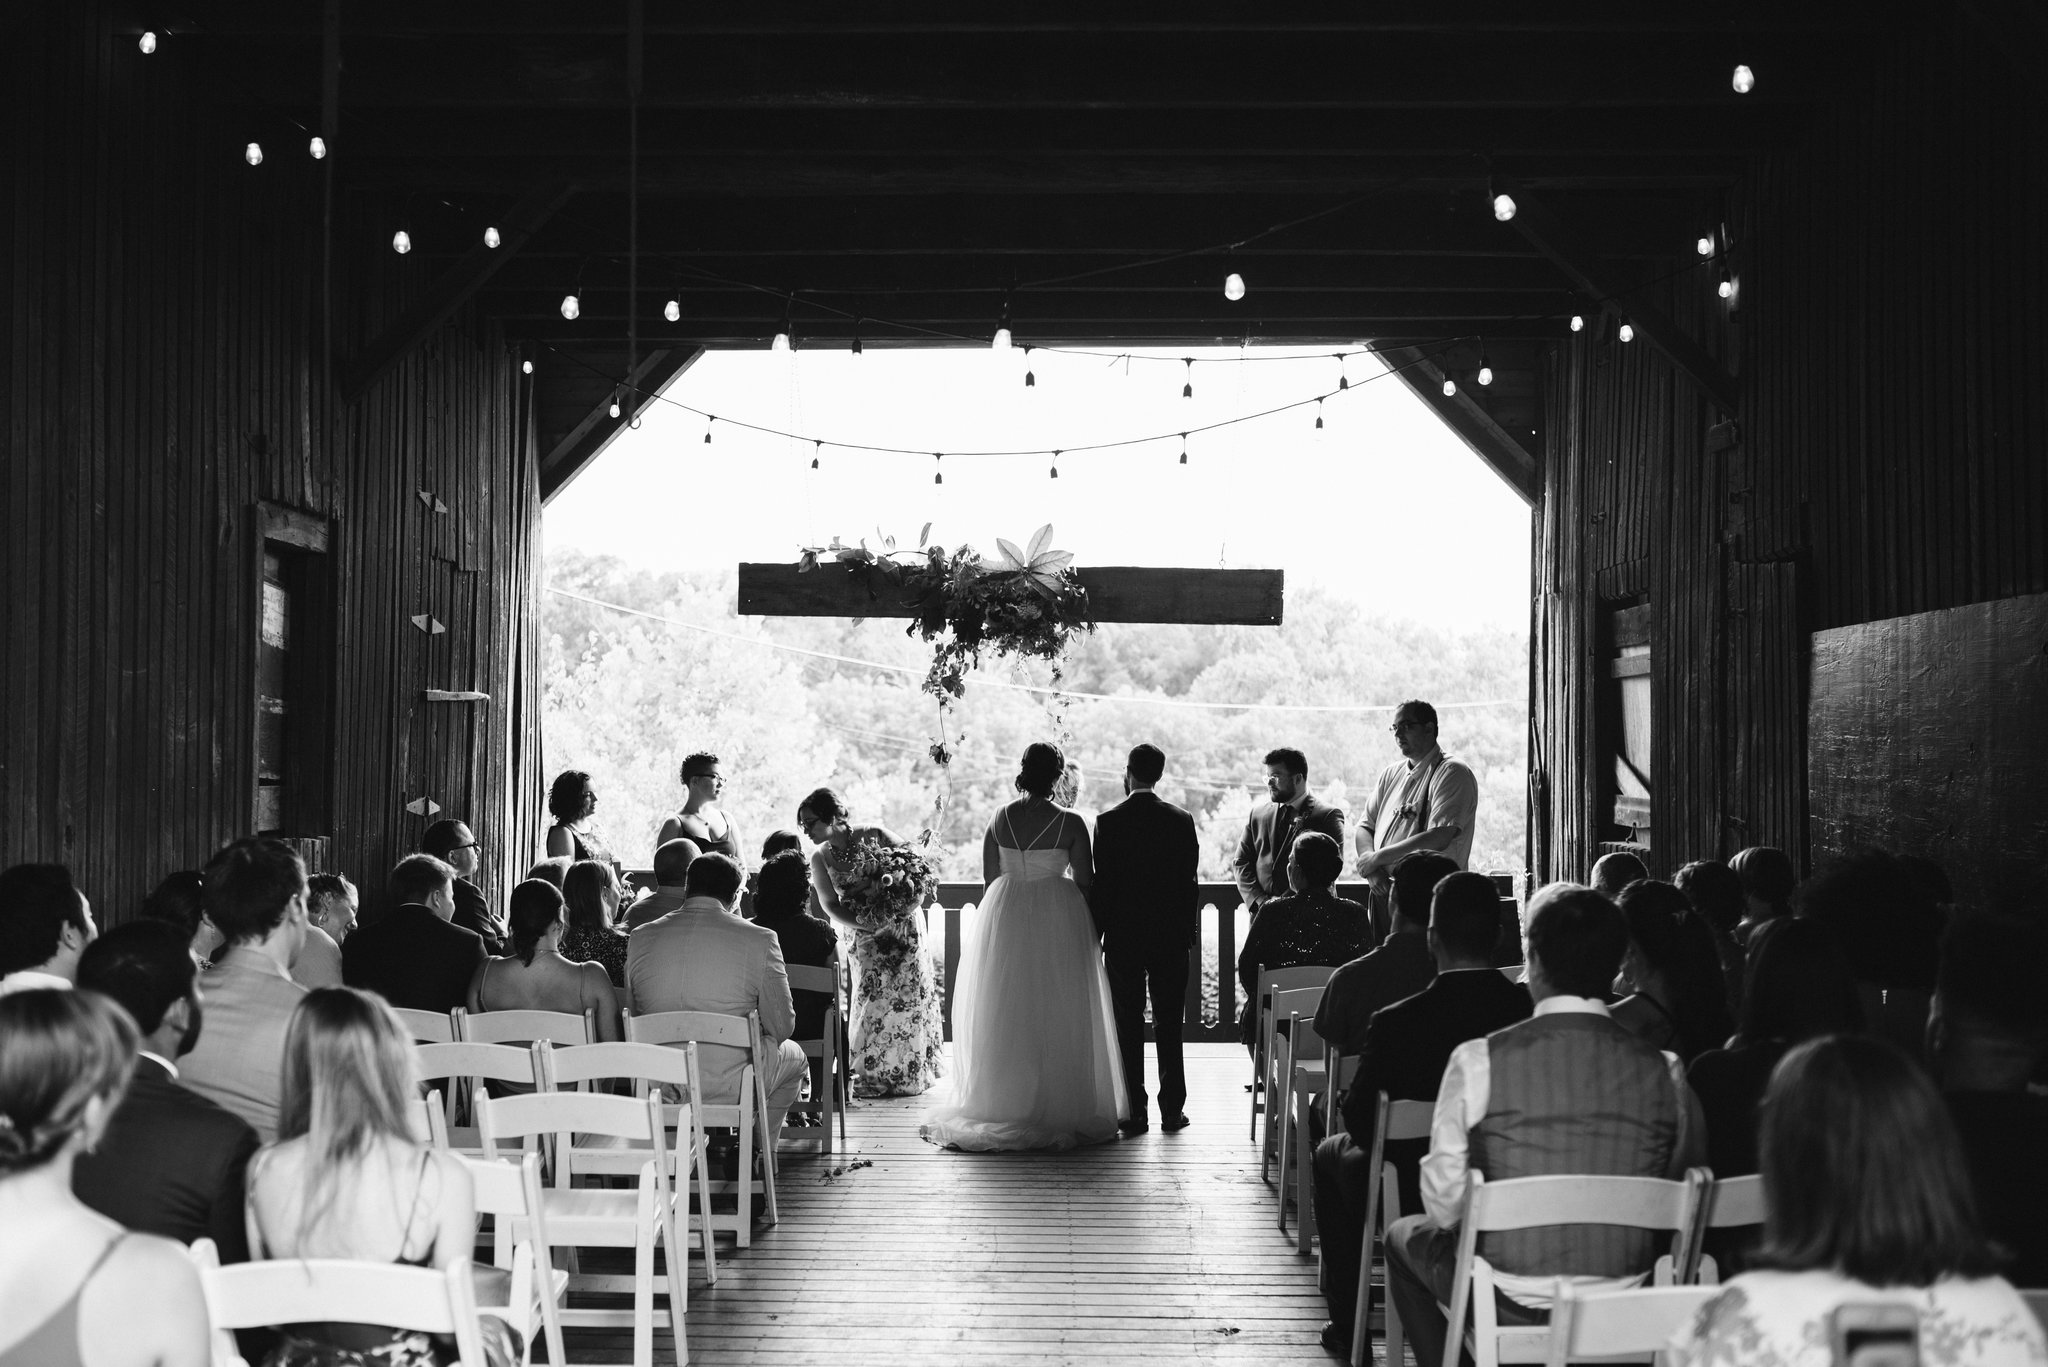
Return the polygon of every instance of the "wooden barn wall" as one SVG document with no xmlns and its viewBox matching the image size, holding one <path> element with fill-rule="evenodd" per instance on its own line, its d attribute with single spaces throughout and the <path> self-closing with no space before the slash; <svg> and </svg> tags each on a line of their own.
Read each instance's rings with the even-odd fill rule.
<svg viewBox="0 0 2048 1367">
<path fill-rule="evenodd" d="M 1819 114 L 1797 148 L 1760 159 L 1727 196 L 1739 293 L 1731 315 L 1686 243 L 1677 245 L 1651 297 L 1741 380 L 1742 410 L 1731 427 L 1654 351 L 1585 334 L 1555 346 L 1550 363 L 1548 452 L 1534 553 L 1535 754 L 1532 856 L 1542 877 L 1582 877 L 1597 849 L 1610 781 L 1597 768 L 1598 625 L 1606 608 L 1645 600 L 1651 605 L 1655 768 L 1650 863 L 1654 872 L 1761 843 L 1808 857 L 1806 722 L 1810 641 L 1815 631 L 2048 589 L 2048 362 L 2037 321 L 2048 307 L 2038 226 L 2048 209 L 2048 110 L 1995 43 L 1960 17 L 1936 21 L 1872 70 L 1860 97 Z"/>
<path fill-rule="evenodd" d="M 527 402 L 516 366 L 492 328 L 460 317 L 356 404 L 342 405 L 328 382 L 323 332 L 323 173 L 294 126 L 250 123 L 178 60 L 175 42 L 146 58 L 97 6 L 51 6 L 7 46 L 0 163 L 0 414 L 5 708 L 0 708 L 0 862 L 65 861 L 108 920 L 124 919 L 164 872 L 194 866 L 253 820 L 256 504 L 276 504 L 328 523 L 335 598 L 331 809 L 322 829 L 290 830 L 372 894 L 425 824 L 403 806 L 425 796 L 480 828 L 496 888 L 535 850 L 542 799 L 537 748 L 527 730 L 538 664 L 527 624 L 536 600 L 539 503 Z M 426 284 L 414 262 L 394 256 L 377 206 L 343 197 L 336 201 L 332 285 L 337 356 L 369 337 Z M 427 704 L 427 687 L 488 692 L 489 703 Z M 414 613 L 444 622 L 441 635 L 415 630 Z M 253 138 L 267 154 L 254 169 L 241 156 Z"/>
</svg>

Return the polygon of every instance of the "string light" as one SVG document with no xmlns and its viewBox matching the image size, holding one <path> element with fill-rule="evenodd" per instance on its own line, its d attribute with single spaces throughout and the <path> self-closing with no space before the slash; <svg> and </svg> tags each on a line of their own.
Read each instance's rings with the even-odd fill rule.
<svg viewBox="0 0 2048 1367">
<path fill-rule="evenodd" d="M 1012 348 L 1012 334 L 1009 326 L 1010 308 L 1009 298 L 1006 296 L 1000 312 L 998 324 L 991 341 L 991 349 L 998 352 L 1006 351 Z"/>
<path fill-rule="evenodd" d="M 253 167 L 261 164 L 264 157 L 263 151 L 259 143 L 252 141 L 245 147 L 244 158 L 248 165 Z"/>
<path fill-rule="evenodd" d="M 1036 385 L 1035 372 L 1032 368 L 1031 357 L 1032 348 L 1026 346 L 1024 353 L 1026 364 L 1026 370 L 1024 378 L 1024 387 L 1033 389 Z"/>
<path fill-rule="evenodd" d="M 575 321 L 580 315 L 580 285 L 577 291 L 565 294 L 560 305 L 561 316 L 566 320 Z"/>
<path fill-rule="evenodd" d="M 408 232 L 403 227 L 394 233 L 391 244 L 395 253 L 402 255 L 409 253 L 412 248 L 412 242 Z"/>
<path fill-rule="evenodd" d="M 934 452 L 933 456 L 935 463 L 934 485 L 943 485 L 943 476 L 942 471 L 937 467 L 942 460 L 943 453 L 938 452 Z"/>
<path fill-rule="evenodd" d="M 1585 323 L 1583 315 L 1577 314 L 1573 314 L 1570 320 L 1570 330 L 1575 333 L 1580 332 L 1584 329 Z"/>
<path fill-rule="evenodd" d="M 1505 193 L 1499 193 L 1492 198 L 1492 206 L 1494 217 L 1501 222 L 1508 222 L 1516 216 L 1517 206 L 1513 198 Z"/>
<path fill-rule="evenodd" d="M 1323 404 L 1324 400 L 1319 397 L 1316 401 L 1316 415 L 1313 428 L 1318 432 L 1324 430 Z"/>
<path fill-rule="evenodd" d="M 1754 72 L 1745 64 L 1737 64 L 1733 71 L 1731 83 L 1734 93 L 1747 94 L 1753 89 L 1755 82 Z"/>
<path fill-rule="evenodd" d="M 1184 383 L 1183 394 L 1183 399 L 1191 399 L 1193 395 L 1192 386 L 1192 372 L 1193 358 L 1184 356 L 1183 360 L 1186 367 L 1186 382 Z"/>
<path fill-rule="evenodd" d="M 671 298 L 665 302 L 663 309 L 663 316 L 665 320 L 671 323 L 679 322 L 681 314 L 679 300 L 675 298 Z"/>
<path fill-rule="evenodd" d="M 712 439 L 711 426 L 716 421 L 715 416 L 706 414 L 706 428 L 703 440 L 703 444 L 712 444 Z"/>
<path fill-rule="evenodd" d="M 1702 235 L 1697 239 L 1696 248 L 1698 255 L 1704 258 L 1712 256 L 1714 249 L 1714 238 L 1710 235 Z"/>
<path fill-rule="evenodd" d="M 1242 300 L 1246 292 L 1246 287 L 1242 276 L 1236 272 L 1231 272 L 1226 277 L 1223 290 L 1224 296 L 1229 301 L 1234 302 Z"/>
<path fill-rule="evenodd" d="M 534 370 L 533 362 L 529 359 L 522 361 L 522 373 L 526 375 L 531 375 Z"/>
<path fill-rule="evenodd" d="M 1475 377 L 1477 383 L 1482 386 L 1490 386 L 1494 378 L 1494 373 L 1484 352 L 1482 351 L 1481 362 Z"/>
<path fill-rule="evenodd" d="M 779 353 L 788 353 L 791 349 L 791 341 L 789 332 L 785 328 L 774 335 L 771 345 L 771 351 Z"/>
<path fill-rule="evenodd" d="M 1629 322 L 1624 321 L 1619 324 L 1617 331 L 1618 340 L 1623 343 L 1629 343 L 1634 339 L 1635 331 Z"/>
<path fill-rule="evenodd" d="M 1455 381 L 1450 375 L 1446 374 L 1441 387 L 1442 394 L 1446 397 L 1453 397 L 1457 392 L 1457 387 Z"/>
<path fill-rule="evenodd" d="M 863 345 L 860 333 L 860 329 L 864 319 L 856 318 L 850 349 L 851 354 L 857 356 L 863 354 Z"/>
<path fill-rule="evenodd" d="M 1056 480 L 1059 476 L 1059 472 L 1057 466 L 1057 461 L 1061 452 L 1056 449 L 1052 454 L 1052 463 L 1050 471 L 1050 478 Z"/>
<path fill-rule="evenodd" d="M 1184 466 L 1188 464 L 1188 453 L 1187 446 L 1188 434 L 1184 432 L 1180 434 L 1182 447 L 1178 463 Z"/>
<path fill-rule="evenodd" d="M 502 239 L 498 229 L 494 225 L 486 226 L 483 236 L 484 245 L 489 249 L 497 249 L 501 244 Z"/>
<path fill-rule="evenodd" d="M 1717 288 L 1718 297 L 1724 300 L 1731 299 L 1735 292 L 1735 286 L 1731 277 L 1724 273 L 1719 280 Z"/>
<path fill-rule="evenodd" d="M 323 138 L 317 134 L 310 138 L 308 149 L 309 155 L 316 160 L 323 160 L 327 154 L 327 146 Z"/>
<path fill-rule="evenodd" d="M 1339 391 L 1348 390 L 1349 385 L 1348 376 L 1348 365 L 1346 353 L 1337 353 L 1334 358 L 1339 361 L 1340 371 L 1338 385 Z"/>
<path fill-rule="evenodd" d="M 145 55 L 153 54 L 157 51 L 158 41 L 156 33 L 152 31 L 144 31 L 138 39 L 138 48 Z"/>
<path fill-rule="evenodd" d="M 817 439 L 814 443 L 814 455 L 810 465 L 811 469 L 816 470 L 820 468 L 820 458 L 822 450 L 822 439 Z M 707 430 L 707 442 L 709 439 L 709 435 Z"/>
<path fill-rule="evenodd" d="M 621 406 L 615 391 L 608 410 L 609 417 L 615 420 L 619 418 L 621 414 Z"/>
</svg>

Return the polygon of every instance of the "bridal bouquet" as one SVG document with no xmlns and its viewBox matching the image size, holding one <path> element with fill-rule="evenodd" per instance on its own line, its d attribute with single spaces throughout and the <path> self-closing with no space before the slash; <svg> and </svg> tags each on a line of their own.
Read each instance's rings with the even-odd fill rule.
<svg viewBox="0 0 2048 1367">
<path fill-rule="evenodd" d="M 854 843 L 837 861 L 844 874 L 839 893 L 857 926 L 872 934 L 920 909 L 938 888 L 938 877 L 934 863 L 910 847 L 885 844 L 871 836 Z"/>
</svg>

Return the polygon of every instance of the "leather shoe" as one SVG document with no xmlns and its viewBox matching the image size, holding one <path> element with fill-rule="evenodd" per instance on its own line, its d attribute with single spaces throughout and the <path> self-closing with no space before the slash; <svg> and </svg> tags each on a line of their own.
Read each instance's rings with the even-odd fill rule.
<svg viewBox="0 0 2048 1367">
<path fill-rule="evenodd" d="M 1124 1136 L 1131 1137 L 1146 1133 L 1149 1129 L 1149 1123 L 1146 1118 L 1140 1116 L 1121 1121 L 1118 1126 L 1119 1130 Z"/>
<path fill-rule="evenodd" d="M 1320 1334 L 1321 1345 L 1328 1351 L 1339 1357 L 1348 1359 L 1351 1347 L 1352 1331 L 1349 1327 L 1343 1326 L 1334 1321 L 1325 1322 Z"/>
<path fill-rule="evenodd" d="M 1170 1132 L 1187 1128 L 1192 1123 L 1184 1112 L 1176 1112 L 1162 1117 L 1161 1126 L 1162 1130 Z"/>
</svg>

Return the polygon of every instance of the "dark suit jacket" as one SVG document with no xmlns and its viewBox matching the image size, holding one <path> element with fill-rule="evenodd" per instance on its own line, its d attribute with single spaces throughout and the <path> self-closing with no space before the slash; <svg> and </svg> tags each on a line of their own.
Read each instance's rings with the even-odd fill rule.
<svg viewBox="0 0 2048 1367">
<path fill-rule="evenodd" d="M 444 1013 L 465 1003 L 470 982 L 487 957 L 484 944 L 475 933 L 442 920 L 431 909 L 418 903 L 398 906 L 374 926 L 358 928 L 343 945 L 345 984 L 379 992 L 392 1006 Z"/>
<path fill-rule="evenodd" d="M 1322 832 L 1336 841 L 1341 855 L 1347 850 L 1343 809 L 1326 804 L 1311 796 L 1305 801 L 1284 843 L 1286 848 L 1275 848 L 1274 831 L 1281 804 L 1269 803 L 1254 810 L 1250 816 L 1235 864 L 1236 878 L 1242 899 L 1248 907 L 1290 892 L 1286 871 L 1287 855 L 1295 837 L 1306 831 Z"/>
<path fill-rule="evenodd" d="M 147 1057 L 138 1059 L 132 1083 L 95 1151 L 79 1155 L 73 1172 L 73 1193 L 85 1204 L 130 1229 L 187 1243 L 204 1236 L 215 1240 L 224 1264 L 248 1259 L 244 1218 L 245 1170 L 258 1142 L 256 1132 L 238 1116 L 175 1082 L 159 1061 Z"/>
<path fill-rule="evenodd" d="M 494 916 L 482 891 L 466 879 L 457 879 L 454 884 L 455 911 L 451 924 L 475 932 L 483 942 L 489 955 L 507 954 L 507 929 L 504 923 Z"/>
<path fill-rule="evenodd" d="M 1198 885 L 1199 844 L 1192 816 L 1182 808 L 1142 789 L 1098 816 L 1093 848 L 1094 876 L 1091 900 L 1107 954 L 1142 956 L 1153 950 L 1183 949 L 1194 944 L 1198 935 Z"/>
<path fill-rule="evenodd" d="M 1377 1011 L 1368 1025 L 1355 1079 L 1340 1101 L 1346 1125 L 1356 1144 L 1370 1146 L 1376 1121 L 1377 1094 L 1383 1090 L 1394 1100 L 1435 1101 L 1451 1053 L 1461 1044 L 1530 1018 L 1534 1007 L 1526 986 L 1511 982 L 1495 968 L 1439 973 L 1429 986 L 1413 996 Z M 1425 1139 L 1388 1145 L 1386 1155 L 1400 1174 L 1403 1214 L 1420 1212 L 1419 1164 L 1429 1145 Z"/>
</svg>

